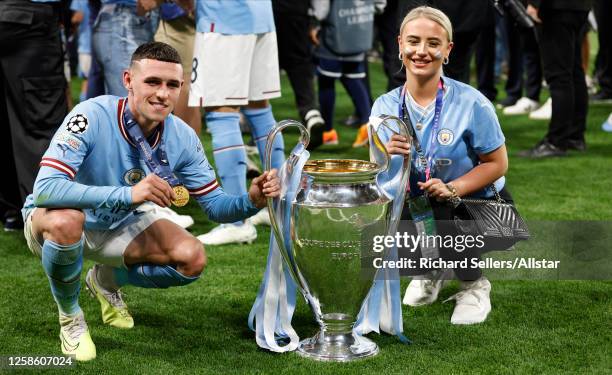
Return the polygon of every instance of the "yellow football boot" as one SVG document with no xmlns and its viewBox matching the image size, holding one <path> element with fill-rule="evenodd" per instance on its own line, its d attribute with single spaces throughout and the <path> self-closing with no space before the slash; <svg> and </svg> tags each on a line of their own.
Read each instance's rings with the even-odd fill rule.
<svg viewBox="0 0 612 375">
<path fill-rule="evenodd" d="M 103 322 L 117 328 L 128 329 L 134 327 L 134 321 L 128 310 L 127 306 L 123 300 L 120 291 L 112 292 L 107 291 L 98 285 L 96 278 L 96 266 L 88 271 L 86 278 L 86 285 L 92 297 L 96 297 L 100 303 Z"/>
<path fill-rule="evenodd" d="M 61 328 L 60 331 L 61 349 L 64 354 L 74 356 L 77 361 L 88 361 L 96 358 L 96 349 L 89 333 L 87 324 L 84 318 L 83 312 L 80 312 L 74 316 L 69 316 L 61 314 L 59 318 Z"/>
</svg>

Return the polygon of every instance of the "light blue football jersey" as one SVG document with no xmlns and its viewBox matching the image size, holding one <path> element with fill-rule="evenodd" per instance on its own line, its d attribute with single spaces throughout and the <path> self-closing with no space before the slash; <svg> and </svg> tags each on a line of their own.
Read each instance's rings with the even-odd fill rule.
<svg viewBox="0 0 612 375">
<path fill-rule="evenodd" d="M 489 153 L 499 148 L 506 142 L 495 111 L 491 102 L 473 87 L 443 76 L 445 91 L 438 130 L 434 140 L 435 152 L 433 156 L 435 166 L 432 172 L 432 177 L 440 179 L 445 182 L 449 182 L 465 174 L 480 163 L 478 155 Z M 430 142 L 434 116 L 432 104 L 422 119 L 423 112 L 415 110 L 407 96 L 406 101 L 413 126 L 420 122 L 424 125 L 422 129 L 415 131 L 424 153 L 427 153 L 431 146 Z M 400 117 L 399 112 L 402 86 L 378 97 L 372 108 L 371 116 L 388 115 Z M 478 197 L 488 197 L 493 196 L 492 190 L 488 188 L 471 195 Z M 502 177 L 495 182 L 495 187 L 499 192 L 504 186 L 506 177 Z M 417 154 L 413 146 L 412 155 L 412 168 L 416 168 Z M 381 132 L 383 140 L 385 143 L 390 136 L 391 132 Z"/>
<path fill-rule="evenodd" d="M 196 3 L 196 28 L 197 32 L 212 32 L 230 35 L 247 34 L 257 34 L 275 31 L 275 27 L 271 0 L 198 0 Z"/>
<path fill-rule="evenodd" d="M 65 207 L 82 209 L 86 215 L 85 228 L 99 230 L 113 229 L 134 212 L 136 207 L 132 205 L 131 188 L 151 172 L 140 156 L 139 150 L 129 137 L 123 122 L 123 112 L 127 110 L 127 99 L 107 95 L 88 100 L 77 105 L 59 127 L 41 161 L 40 168 L 34 187 L 34 193 L 27 197 L 23 211 L 24 219 L 34 207 Z M 176 116 L 170 115 L 148 139 L 155 154 L 163 144 L 170 168 L 212 220 L 220 222 L 235 222 L 259 212 L 246 195 L 240 196 L 229 196 L 221 189 L 214 172 L 205 155 L 200 141 L 195 132 Z"/>
</svg>

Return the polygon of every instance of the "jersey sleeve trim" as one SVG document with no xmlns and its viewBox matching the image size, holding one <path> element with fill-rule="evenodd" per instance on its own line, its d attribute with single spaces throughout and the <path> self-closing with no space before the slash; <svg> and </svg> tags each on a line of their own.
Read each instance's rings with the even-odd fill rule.
<svg viewBox="0 0 612 375">
<path fill-rule="evenodd" d="M 188 189 L 190 195 L 198 197 L 205 195 L 213 191 L 219 187 L 217 180 L 213 180 L 213 181 L 207 184 L 195 189 Z"/>
<path fill-rule="evenodd" d="M 71 167 L 65 163 L 59 160 L 45 157 L 41 161 L 39 165 L 53 168 L 68 175 L 71 179 L 74 179 L 76 175 L 76 171 Z"/>
</svg>

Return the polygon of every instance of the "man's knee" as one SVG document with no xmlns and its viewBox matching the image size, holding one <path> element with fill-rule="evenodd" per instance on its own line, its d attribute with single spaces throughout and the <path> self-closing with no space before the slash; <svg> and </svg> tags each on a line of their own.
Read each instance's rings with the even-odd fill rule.
<svg viewBox="0 0 612 375">
<path fill-rule="evenodd" d="M 202 243 L 195 238 L 183 241 L 178 244 L 176 249 L 173 253 L 173 260 L 178 266 L 177 270 L 186 276 L 191 277 L 197 276 L 201 274 L 206 266 L 207 260 L 205 252 Z"/>
<path fill-rule="evenodd" d="M 264 100 L 253 101 L 249 101 L 247 107 L 247 108 L 254 109 L 263 109 L 268 107 L 269 103 L 269 101 L 264 99 Z"/>
<path fill-rule="evenodd" d="M 68 209 L 63 209 L 59 210 L 48 210 L 45 216 L 45 222 L 42 228 L 42 233 L 45 240 L 47 239 L 61 245 L 67 245 L 75 243 L 81 239 L 83 231 L 83 227 L 85 220 L 85 215 L 80 210 Z"/>
</svg>

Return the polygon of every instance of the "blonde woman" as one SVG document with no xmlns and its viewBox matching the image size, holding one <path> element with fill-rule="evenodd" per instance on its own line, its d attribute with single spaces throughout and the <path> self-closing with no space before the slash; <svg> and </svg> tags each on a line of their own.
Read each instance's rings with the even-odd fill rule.
<svg viewBox="0 0 612 375">
<path fill-rule="evenodd" d="M 494 194 L 491 185 L 495 186 L 503 198 L 512 201 L 505 187 L 504 175 L 508 165 L 504 136 L 492 105 L 485 97 L 472 87 L 443 76 L 443 66 L 451 58 L 453 32 L 451 22 L 442 11 L 429 7 L 419 7 L 411 11 L 402 22 L 398 39 L 400 53 L 399 57 L 406 69 L 406 81 L 404 85 L 379 97 L 372 108 L 372 116 L 384 114 L 399 116 L 412 128 L 414 141 L 410 145 L 404 137 L 389 134 L 387 149 L 391 154 L 402 155 L 412 154 L 412 166 L 409 184 L 410 199 L 424 201 L 435 218 L 439 234 L 453 234 L 454 225 L 444 225 L 444 220 L 451 220 L 454 205 L 463 197 L 493 198 Z M 455 275 L 461 282 L 461 291 L 449 299 L 457 300 L 451 320 L 452 324 L 471 324 L 483 322 L 491 309 L 489 294 L 491 285 L 478 268 L 453 269 Z M 414 307 L 435 302 L 449 270 L 433 270 L 424 276 L 413 279 L 407 289 L 403 302 Z M 478 258 L 482 252 L 440 247 L 440 256 L 446 260 L 458 260 Z M 407 206 L 404 210 L 404 218 L 410 219 L 415 213 Z"/>
</svg>

